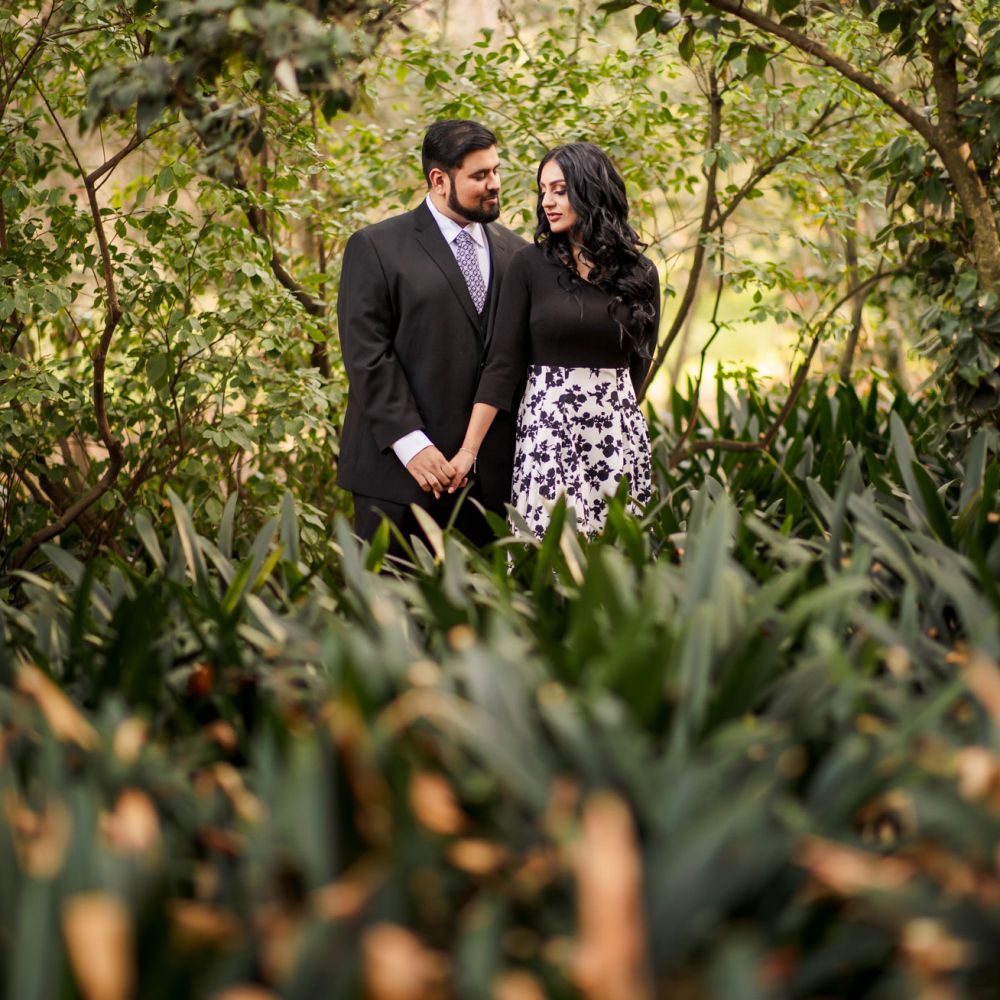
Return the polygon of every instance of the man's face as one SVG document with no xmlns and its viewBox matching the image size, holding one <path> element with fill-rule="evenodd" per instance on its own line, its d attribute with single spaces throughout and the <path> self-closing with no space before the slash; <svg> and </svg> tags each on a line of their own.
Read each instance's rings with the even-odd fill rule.
<svg viewBox="0 0 1000 1000">
<path fill-rule="evenodd" d="M 460 167 L 450 176 L 442 171 L 440 179 L 449 214 L 459 217 L 455 221 L 489 223 L 498 218 L 500 211 L 500 161 L 496 146 L 475 151 L 467 154 Z"/>
</svg>

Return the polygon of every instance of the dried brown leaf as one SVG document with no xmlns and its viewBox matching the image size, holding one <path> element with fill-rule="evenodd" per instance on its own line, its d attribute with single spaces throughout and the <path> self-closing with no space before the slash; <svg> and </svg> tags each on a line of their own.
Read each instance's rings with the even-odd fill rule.
<svg viewBox="0 0 1000 1000">
<path fill-rule="evenodd" d="M 69 896 L 62 905 L 62 924 L 69 961 L 85 1000 L 125 1000 L 132 996 L 135 979 L 132 920 L 125 903 L 118 897 L 101 892 Z"/>
<path fill-rule="evenodd" d="M 237 984 L 212 995 L 211 1000 L 281 1000 L 278 994 L 266 988 L 254 984 Z"/>
<path fill-rule="evenodd" d="M 214 906 L 190 900 L 174 900 L 170 906 L 171 931 L 178 944 L 183 947 L 199 947 L 212 946 L 224 948 L 235 944 L 243 938 L 243 926 L 235 916 Z"/>
<path fill-rule="evenodd" d="M 233 726 L 222 719 L 214 721 L 206 726 L 204 731 L 206 735 L 228 753 L 233 753 L 238 749 L 239 743 L 238 736 Z"/>
<path fill-rule="evenodd" d="M 378 923 L 367 930 L 362 941 L 362 950 L 367 997 L 371 1000 L 437 1000 L 446 996 L 444 986 L 449 970 L 447 957 L 427 948 L 417 936 L 403 927 L 388 923 Z"/>
<path fill-rule="evenodd" d="M 494 873 L 504 866 L 508 854 L 503 846 L 494 842 L 477 838 L 466 838 L 450 844 L 446 854 L 454 866 L 471 874 L 483 876 Z"/>
<path fill-rule="evenodd" d="M 797 853 L 797 863 L 810 872 L 814 879 L 841 895 L 849 896 L 871 891 L 893 891 L 899 889 L 914 876 L 915 871 L 913 863 L 897 858 L 883 857 L 817 837 L 810 837 L 803 842 Z"/>
<path fill-rule="evenodd" d="M 439 774 L 428 772 L 417 772 L 411 780 L 409 791 L 410 805 L 418 821 L 433 832 L 444 835 L 456 835 L 466 828 L 468 821 L 466 816 L 459 806 L 451 787 L 447 780 Z"/>
<path fill-rule="evenodd" d="M 960 749 L 955 756 L 955 764 L 958 780 L 959 793 L 968 800 L 979 800 L 996 791 L 1000 777 L 1000 762 L 993 752 L 982 746 L 968 746 Z"/>
<path fill-rule="evenodd" d="M 303 942 L 304 922 L 300 913 L 294 913 L 280 904 L 270 904 L 260 907 L 255 916 L 255 922 L 261 945 L 261 966 L 266 980 L 273 983 L 284 982 L 295 969 L 300 956 Z"/>
<path fill-rule="evenodd" d="M 94 749 L 99 743 L 98 733 L 77 708 L 56 684 L 34 665 L 24 665 L 18 670 L 17 681 L 18 689 L 36 702 L 55 737 L 61 741 L 73 742 L 84 749 Z"/>
<path fill-rule="evenodd" d="M 219 786 L 229 798 L 240 818 L 250 823 L 259 822 L 263 815 L 264 809 L 259 799 L 245 787 L 242 774 L 231 764 L 224 762 L 218 762 L 213 769 L 213 774 Z"/>
<path fill-rule="evenodd" d="M 541 985 L 535 976 L 524 970 L 511 970 L 503 973 L 497 978 L 493 988 L 493 1000 L 546 1000 L 546 995 Z"/>
<path fill-rule="evenodd" d="M 46 799 L 43 812 L 36 812 L 26 805 L 19 795 L 11 789 L 4 795 L 4 814 L 10 828 L 18 861 L 25 870 L 34 877 L 46 879 L 55 877 L 63 866 L 72 830 L 71 816 L 66 804 L 53 797 Z"/>
<path fill-rule="evenodd" d="M 923 977 L 935 977 L 943 973 L 951 973 L 963 967 L 972 956 L 969 943 L 956 938 L 941 921 L 928 918 L 911 919 L 903 929 L 901 945 L 903 952 Z"/>
<path fill-rule="evenodd" d="M 385 879 L 384 870 L 371 864 L 359 863 L 350 869 L 336 882 L 318 889 L 312 893 L 312 902 L 313 910 L 320 918 L 333 921 L 354 917 L 362 910 Z"/>
<path fill-rule="evenodd" d="M 641 861 L 632 816 L 624 800 L 611 793 L 599 793 L 588 800 L 584 808 L 581 839 L 577 848 L 575 864 L 578 883 L 579 943 L 574 963 L 574 977 L 584 996 L 592 1000 L 646 1000 L 653 996 L 642 902 L 642 883 Z"/>
<path fill-rule="evenodd" d="M 983 653 L 978 652 L 971 655 L 968 663 L 962 671 L 968 685 L 977 699 L 987 711 L 995 726 L 1000 727 L 1000 669 L 992 659 Z"/>
<path fill-rule="evenodd" d="M 120 795 L 113 812 L 102 816 L 102 832 L 114 849 L 123 853 L 144 854 L 158 846 L 160 838 L 160 824 L 155 806 L 147 793 L 135 788 L 125 788 Z"/>
<path fill-rule="evenodd" d="M 113 749 L 116 756 L 123 762 L 129 764 L 137 760 L 149 737 L 149 724 L 144 720 L 137 717 L 131 717 L 122 721 L 116 728 L 113 738 Z"/>
</svg>

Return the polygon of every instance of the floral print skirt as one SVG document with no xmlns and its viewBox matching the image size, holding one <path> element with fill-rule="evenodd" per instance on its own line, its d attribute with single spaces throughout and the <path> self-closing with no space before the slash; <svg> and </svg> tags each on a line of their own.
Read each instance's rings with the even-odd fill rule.
<svg viewBox="0 0 1000 1000">
<path fill-rule="evenodd" d="M 550 508 L 560 494 L 564 494 L 575 515 L 578 530 L 593 536 L 603 529 L 606 517 L 606 498 L 615 492 L 623 476 L 629 478 L 632 511 L 649 502 L 651 495 L 651 454 L 646 424 L 639 410 L 628 368 L 590 368 L 531 365 L 528 370 L 527 383 L 518 414 L 512 493 L 512 503 L 537 538 L 543 535 L 548 525 Z"/>
</svg>

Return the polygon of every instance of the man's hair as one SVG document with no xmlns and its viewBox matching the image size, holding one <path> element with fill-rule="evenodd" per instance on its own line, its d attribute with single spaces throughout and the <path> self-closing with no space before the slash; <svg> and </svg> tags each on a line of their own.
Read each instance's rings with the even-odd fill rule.
<svg viewBox="0 0 1000 1000">
<path fill-rule="evenodd" d="M 435 122 L 427 129 L 422 146 L 422 165 L 425 178 L 429 182 L 430 171 L 435 168 L 443 170 L 450 176 L 461 166 L 465 158 L 469 153 L 497 146 L 497 139 L 493 132 L 476 122 L 462 119 L 450 119 Z"/>
</svg>

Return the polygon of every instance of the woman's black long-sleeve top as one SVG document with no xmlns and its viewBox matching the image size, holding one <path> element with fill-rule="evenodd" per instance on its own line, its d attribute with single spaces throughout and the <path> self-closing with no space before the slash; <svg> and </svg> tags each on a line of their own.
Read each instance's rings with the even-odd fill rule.
<svg viewBox="0 0 1000 1000">
<path fill-rule="evenodd" d="M 508 265 L 500 295 L 494 328 L 475 400 L 508 411 L 516 405 L 516 397 L 528 365 L 546 365 L 566 367 L 617 368 L 628 367 L 637 393 L 651 361 L 638 353 L 609 312 L 610 294 L 582 279 L 573 282 L 566 266 L 547 260 L 539 247 L 531 244 L 517 251 Z M 655 320 L 645 353 L 650 356 L 655 345 L 659 319 L 659 278 L 651 262 L 647 262 Z"/>
</svg>

